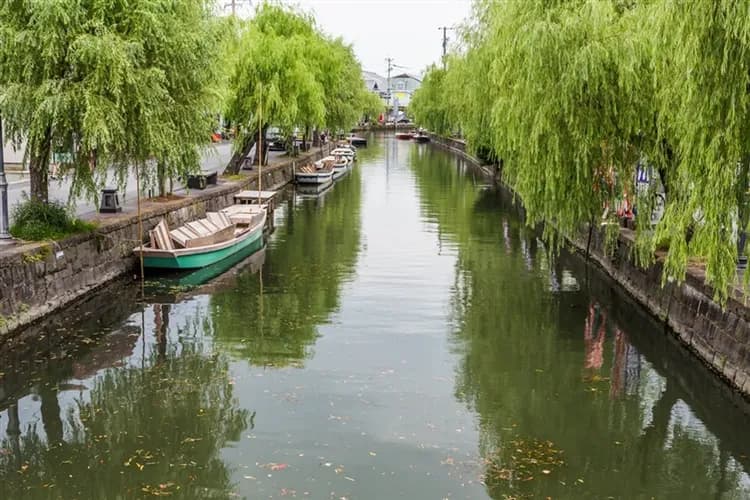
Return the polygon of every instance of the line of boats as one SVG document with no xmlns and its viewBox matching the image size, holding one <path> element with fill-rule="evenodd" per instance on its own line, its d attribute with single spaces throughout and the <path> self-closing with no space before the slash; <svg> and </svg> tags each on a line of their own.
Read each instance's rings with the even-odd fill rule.
<svg viewBox="0 0 750 500">
<path fill-rule="evenodd" d="M 342 143 L 332 150 L 329 155 L 313 163 L 310 163 L 297 168 L 295 172 L 295 180 L 298 185 L 315 186 L 324 187 L 343 176 L 350 171 L 356 158 L 357 149 L 353 145 L 346 143 Z"/>
</svg>

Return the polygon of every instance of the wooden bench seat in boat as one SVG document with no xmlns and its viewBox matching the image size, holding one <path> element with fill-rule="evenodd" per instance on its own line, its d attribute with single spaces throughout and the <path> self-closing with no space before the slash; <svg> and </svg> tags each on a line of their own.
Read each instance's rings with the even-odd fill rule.
<svg viewBox="0 0 750 500">
<path fill-rule="evenodd" d="M 263 211 L 264 206 L 245 204 L 241 205 L 233 205 L 223 209 L 220 213 L 231 220 L 232 223 L 237 225 L 248 226 L 252 224 L 253 218 L 255 215 L 259 214 Z"/>
<path fill-rule="evenodd" d="M 235 225 L 227 215 L 218 213 L 212 213 L 211 218 L 217 222 L 213 222 L 207 218 L 189 222 L 182 226 L 170 231 L 164 218 L 149 233 L 150 246 L 155 249 L 170 250 L 177 248 L 192 248 L 220 243 L 232 239 L 235 235 Z"/>
<path fill-rule="evenodd" d="M 208 220 L 221 229 L 230 226 L 234 224 L 228 216 L 222 212 L 207 212 L 206 215 Z"/>
<path fill-rule="evenodd" d="M 153 229 L 149 231 L 149 238 L 151 246 L 154 248 L 169 250 L 175 249 L 170 236 L 168 227 L 164 219 L 161 219 L 159 223 Z"/>
</svg>

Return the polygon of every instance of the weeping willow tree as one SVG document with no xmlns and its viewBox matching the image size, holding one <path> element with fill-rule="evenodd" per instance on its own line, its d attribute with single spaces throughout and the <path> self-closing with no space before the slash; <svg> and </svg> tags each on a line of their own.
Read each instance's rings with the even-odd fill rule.
<svg viewBox="0 0 750 500">
<path fill-rule="evenodd" d="M 614 206 L 622 195 L 627 180 L 634 178 L 636 163 L 640 155 L 638 145 L 642 135 L 653 128 L 653 103 L 649 64 L 650 45 L 646 37 L 625 38 L 620 34 L 631 32 L 634 10 L 619 8 L 615 2 L 588 0 L 552 3 L 539 1 L 491 4 L 491 32 L 488 38 L 492 56 L 490 79 L 498 89 L 492 107 L 492 144 L 497 153 L 505 159 L 504 176 L 523 198 L 531 222 L 554 221 L 557 230 L 565 234 L 573 234 L 583 221 L 599 220 L 605 205 Z"/>
<path fill-rule="evenodd" d="M 747 4 L 739 2 L 702 0 L 688 3 L 661 1 L 653 6 L 654 36 L 659 51 L 655 52 L 656 77 L 659 90 L 659 130 L 673 139 L 674 147 L 670 177 L 671 190 L 663 221 L 659 226 L 657 238 L 667 242 L 669 249 L 664 269 L 669 276 L 681 278 L 691 256 L 703 257 L 706 264 L 706 278 L 722 297 L 734 282 L 736 269 L 738 229 L 746 230 L 748 225 L 747 192 L 750 161 L 750 15 Z"/>
<path fill-rule="evenodd" d="M 748 112 L 750 11 L 740 3 L 724 1 L 673 2 L 666 0 L 630 2 L 607 0 L 578 0 L 511 2 L 477 0 L 457 51 L 448 59 L 446 71 L 432 68 L 414 99 L 416 118 L 440 132 L 460 128 L 472 151 L 504 159 L 504 178 L 523 199 L 531 223 L 553 221 L 557 234 L 572 235 L 584 224 L 599 223 L 603 213 L 611 216 L 622 198 L 637 199 L 638 255 L 642 264 L 652 263 L 657 246 L 667 248 L 663 279 L 683 279 L 691 258 L 705 261 L 707 282 L 715 287 L 717 297 L 724 300 L 734 283 L 737 251 L 750 217 L 746 197 L 750 159 L 748 155 Z M 653 230 L 650 218 L 656 182 L 648 192 L 634 193 L 637 164 L 651 167 L 667 195 L 665 216 Z M 616 236 L 616 225 L 611 224 L 610 238 Z"/>
<path fill-rule="evenodd" d="M 317 62 L 317 77 L 322 83 L 325 90 L 325 113 L 323 126 L 331 130 L 344 130 L 349 128 L 365 115 L 374 116 L 382 110 L 382 103 L 376 95 L 368 91 L 362 79 L 362 68 L 355 56 L 352 47 L 339 38 L 332 39 L 324 38 L 324 43 L 320 44 L 314 58 Z"/>
<path fill-rule="evenodd" d="M 451 133 L 451 123 L 448 118 L 449 110 L 445 93 L 445 85 L 444 83 L 446 71 L 435 66 L 431 66 L 428 70 L 419 88 L 414 94 L 413 98 L 410 104 L 410 110 L 413 114 L 416 122 L 438 134 L 447 135 Z"/>
<path fill-rule="evenodd" d="M 135 0 L 127 2 L 103 2 L 92 0 L 51 0 L 43 2 L 4 0 L 0 3 L 0 108 L 10 137 L 17 143 L 25 142 L 33 198 L 44 201 L 48 199 L 48 171 L 52 152 L 62 153 L 60 161 L 74 173 L 73 194 L 95 194 L 97 174 L 105 174 L 111 166 L 116 168 L 120 182 L 124 184 L 129 167 L 154 160 L 161 178 L 197 168 L 199 159 L 198 146 L 208 141 L 211 125 L 211 111 L 216 108 L 213 89 L 216 71 L 212 50 L 218 34 L 210 0 Z"/>
<path fill-rule="evenodd" d="M 448 72 L 445 79 L 446 96 L 452 97 L 445 102 L 449 102 L 448 115 L 451 121 L 466 139 L 469 150 L 484 159 L 492 161 L 496 160 L 492 144 L 491 108 L 499 88 L 493 84 L 489 70 L 492 63 L 492 55 L 489 45 L 486 41 L 490 33 L 489 26 L 492 1 L 479 1 L 474 4 L 472 17 L 460 29 L 461 52 L 456 56 L 448 57 Z"/>
<path fill-rule="evenodd" d="M 333 39 L 321 33 L 311 15 L 283 5 L 263 3 L 258 9 L 254 18 L 244 27 L 239 44 L 239 52 L 230 82 L 230 91 L 227 106 L 227 116 L 238 125 L 238 139 L 235 153 L 229 168 L 236 172 L 254 145 L 259 133 L 262 137 L 270 124 L 277 126 L 288 136 L 298 127 L 303 127 L 305 138 L 309 130 L 321 127 L 344 129 L 352 126 L 365 112 L 374 112 L 375 105 L 362 80 L 361 67 L 350 46 L 339 39 Z M 263 119 L 257 118 L 260 110 Z"/>
</svg>

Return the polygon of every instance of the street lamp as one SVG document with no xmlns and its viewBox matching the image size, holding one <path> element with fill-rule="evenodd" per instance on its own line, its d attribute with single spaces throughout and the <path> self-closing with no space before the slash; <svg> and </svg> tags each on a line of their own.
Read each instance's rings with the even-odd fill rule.
<svg viewBox="0 0 750 500">
<path fill-rule="evenodd" d="M 8 203 L 8 185 L 5 173 L 4 164 L 4 147 L 5 143 L 2 126 L 2 117 L 0 114 L 0 242 L 9 242 L 12 238 L 9 232 Z"/>
</svg>

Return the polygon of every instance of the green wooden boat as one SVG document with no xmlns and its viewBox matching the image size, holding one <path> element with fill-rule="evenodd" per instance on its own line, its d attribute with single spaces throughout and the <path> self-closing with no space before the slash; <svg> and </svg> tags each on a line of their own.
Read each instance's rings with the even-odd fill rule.
<svg viewBox="0 0 750 500">
<path fill-rule="evenodd" d="M 133 249 L 136 256 L 143 255 L 144 268 L 175 269 L 197 269 L 212 265 L 230 257 L 252 245 L 257 245 L 259 240 L 262 240 L 267 214 L 265 210 L 261 210 L 252 219 L 248 225 L 239 225 L 235 228 L 233 237 L 225 241 L 195 247 L 167 249 L 154 248 L 150 245 L 143 245 Z"/>
</svg>

